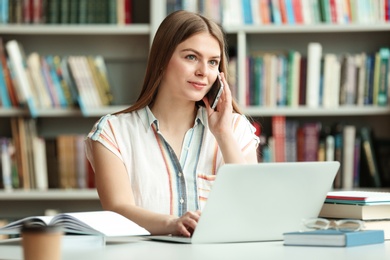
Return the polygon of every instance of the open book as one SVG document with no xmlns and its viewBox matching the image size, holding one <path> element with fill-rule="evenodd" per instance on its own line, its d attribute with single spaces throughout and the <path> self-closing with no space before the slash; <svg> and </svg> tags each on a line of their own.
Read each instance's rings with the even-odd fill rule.
<svg viewBox="0 0 390 260">
<path fill-rule="evenodd" d="M 48 225 L 62 226 L 64 233 L 97 235 L 101 235 L 109 237 L 126 236 L 132 236 L 151 235 L 148 231 L 130 220 L 117 213 L 109 211 L 91 211 L 89 212 L 62 213 L 55 216 L 33 216 L 24 218 L 8 224 L 0 229 L 0 234 L 19 234 L 22 226 L 27 222 L 31 224 L 43 226 Z"/>
</svg>

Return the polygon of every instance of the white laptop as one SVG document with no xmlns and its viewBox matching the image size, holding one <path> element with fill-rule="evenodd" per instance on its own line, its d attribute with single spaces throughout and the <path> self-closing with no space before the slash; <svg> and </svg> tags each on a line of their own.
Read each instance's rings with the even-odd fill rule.
<svg viewBox="0 0 390 260">
<path fill-rule="evenodd" d="M 301 224 L 303 219 L 317 217 L 321 209 L 327 194 L 332 188 L 333 181 L 340 166 L 339 162 L 297 162 L 293 163 L 272 163 L 250 164 L 245 165 L 229 164 L 220 167 L 214 184 L 197 226 L 191 238 L 172 236 L 150 236 L 150 239 L 186 243 L 217 243 L 263 241 L 282 240 L 284 232 L 297 231 L 302 228 Z"/>
</svg>

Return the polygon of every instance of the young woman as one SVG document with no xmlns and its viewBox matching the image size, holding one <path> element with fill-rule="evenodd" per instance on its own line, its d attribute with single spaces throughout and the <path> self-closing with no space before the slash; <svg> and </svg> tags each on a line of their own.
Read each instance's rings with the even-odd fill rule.
<svg viewBox="0 0 390 260">
<path fill-rule="evenodd" d="M 86 154 L 95 172 L 97 190 L 104 209 L 114 211 L 130 219 L 154 234 L 168 234 L 190 236 L 195 228 L 219 167 L 226 163 L 257 163 L 256 148 L 259 140 L 254 133 L 254 129 L 245 116 L 241 115 L 232 97 L 226 78 L 227 66 L 225 39 L 221 28 L 214 22 L 198 14 L 182 11 L 178 11 L 167 16 L 160 26 L 155 36 L 151 49 L 142 90 L 136 103 L 124 111 L 102 117 L 94 126 L 86 141 Z M 217 78 L 219 71 L 225 88 L 215 109 L 211 109 L 206 95 Z"/>
</svg>

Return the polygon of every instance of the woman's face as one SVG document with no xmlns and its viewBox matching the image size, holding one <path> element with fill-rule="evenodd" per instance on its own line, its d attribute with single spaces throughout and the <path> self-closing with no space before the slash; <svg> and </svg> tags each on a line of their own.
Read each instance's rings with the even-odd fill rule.
<svg viewBox="0 0 390 260">
<path fill-rule="evenodd" d="M 177 46 L 168 64 L 164 77 L 160 86 L 159 92 L 162 91 L 168 94 L 170 98 L 177 98 L 181 100 L 194 101 L 199 101 L 204 97 L 217 78 L 219 65 L 221 57 L 221 50 L 218 41 L 208 33 L 200 33 L 194 35 L 181 43 Z"/>
</svg>

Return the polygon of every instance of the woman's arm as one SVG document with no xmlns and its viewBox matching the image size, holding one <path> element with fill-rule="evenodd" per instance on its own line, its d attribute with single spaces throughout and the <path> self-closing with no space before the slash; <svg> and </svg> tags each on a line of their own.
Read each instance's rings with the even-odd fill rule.
<svg viewBox="0 0 390 260">
<path fill-rule="evenodd" d="M 188 212 L 180 218 L 168 215 L 160 214 L 149 211 L 135 205 L 133 193 L 129 177 L 124 164 L 119 158 L 97 141 L 92 141 L 92 154 L 94 163 L 96 186 L 103 209 L 116 212 L 128 218 L 146 229 L 152 234 L 168 234 L 190 236 L 192 232 L 196 227 L 201 212 Z"/>
<path fill-rule="evenodd" d="M 222 153 L 223 157 L 225 163 L 257 163 L 257 155 L 256 148 L 254 145 L 252 151 L 249 151 L 246 156 L 244 156 L 239 145 L 233 135 L 233 131 L 231 126 L 233 118 L 233 112 L 231 91 L 225 78 L 223 73 L 221 73 L 221 78 L 224 84 L 224 90 L 221 96 L 217 106 L 217 112 L 211 109 L 207 98 L 203 99 L 206 108 L 208 112 L 208 119 L 210 130 L 213 134 L 217 141 Z"/>
</svg>

